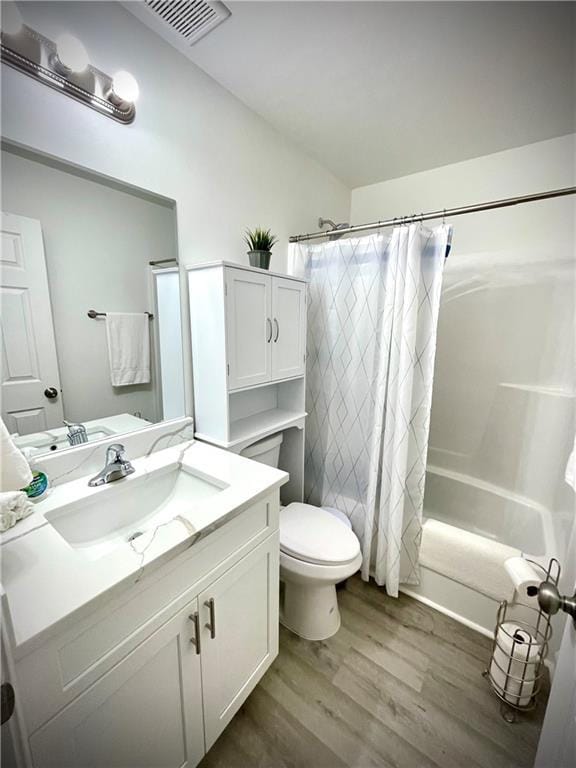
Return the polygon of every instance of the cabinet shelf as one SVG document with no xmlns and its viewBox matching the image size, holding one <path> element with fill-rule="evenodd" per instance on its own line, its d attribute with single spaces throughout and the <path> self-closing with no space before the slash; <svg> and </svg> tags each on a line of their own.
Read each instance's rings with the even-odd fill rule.
<svg viewBox="0 0 576 768">
<path fill-rule="evenodd" d="M 306 411 L 292 411 L 276 408 L 257 413 L 230 423 L 230 441 L 217 441 L 210 437 L 211 442 L 225 448 L 237 448 L 244 443 L 248 444 L 281 430 L 294 426 L 303 426 L 306 415 Z M 208 437 L 197 431 L 194 436 L 202 440 L 208 440 Z"/>
<path fill-rule="evenodd" d="M 293 425 L 306 417 L 306 412 L 302 411 L 301 412 L 278 409 L 271 409 L 238 420 L 230 424 L 230 445 L 233 446 L 245 441 L 252 441 Z"/>
</svg>

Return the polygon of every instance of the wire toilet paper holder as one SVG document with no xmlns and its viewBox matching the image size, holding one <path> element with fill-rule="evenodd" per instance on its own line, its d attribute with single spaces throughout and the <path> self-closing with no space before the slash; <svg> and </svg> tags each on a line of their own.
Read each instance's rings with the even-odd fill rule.
<svg viewBox="0 0 576 768">
<path fill-rule="evenodd" d="M 545 671 L 544 662 L 547 657 L 552 630 L 550 616 L 541 609 L 524 603 L 504 601 L 499 605 L 489 665 L 482 675 L 489 680 L 493 692 L 501 701 L 500 713 L 506 722 L 513 723 L 517 720 L 517 712 L 533 710 L 536 705 L 538 696 L 541 689 Z M 547 569 L 535 561 L 526 560 L 543 573 L 543 581 L 547 581 L 557 586 L 560 576 L 560 563 L 553 557 L 549 562 Z M 515 627 L 513 632 L 509 627 L 510 623 Z"/>
</svg>

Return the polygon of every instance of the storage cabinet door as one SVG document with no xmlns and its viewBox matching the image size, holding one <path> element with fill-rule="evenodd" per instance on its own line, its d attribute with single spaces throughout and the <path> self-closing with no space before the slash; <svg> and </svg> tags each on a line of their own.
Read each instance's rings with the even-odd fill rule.
<svg viewBox="0 0 576 768">
<path fill-rule="evenodd" d="M 204 745 L 201 688 L 200 658 L 191 639 L 195 637 L 194 621 L 189 618 L 197 609 L 198 601 L 194 600 L 188 607 L 166 623 L 116 666 L 45 725 L 35 732 L 30 739 L 34 765 L 38 768 L 180 768 L 196 766 L 204 754 Z"/>
<path fill-rule="evenodd" d="M 271 344 L 272 332 L 271 309 L 271 277 L 253 272 L 233 268 L 226 270 L 226 317 L 228 368 L 228 388 L 231 390 L 267 382 L 271 380 Z"/>
<path fill-rule="evenodd" d="M 202 638 L 202 669 L 206 750 L 210 748 L 238 710 L 278 652 L 278 535 L 271 537 L 226 573 L 198 598 L 205 628 Z"/>
<path fill-rule="evenodd" d="M 272 340 L 272 378 L 276 380 L 304 375 L 305 370 L 306 335 L 306 284 L 293 280 L 274 277 L 272 292 L 272 310 L 273 335 Z"/>
</svg>

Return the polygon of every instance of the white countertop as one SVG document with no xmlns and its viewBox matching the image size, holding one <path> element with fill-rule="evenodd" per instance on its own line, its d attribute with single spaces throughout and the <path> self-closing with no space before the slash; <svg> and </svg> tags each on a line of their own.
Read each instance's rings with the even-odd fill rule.
<svg viewBox="0 0 576 768">
<path fill-rule="evenodd" d="M 52 489 L 46 498 L 36 503 L 35 512 L 1 536 L 3 608 L 4 618 L 9 627 L 14 649 L 24 653 L 26 645 L 74 612 L 91 604 L 95 610 L 108 592 L 122 584 L 128 588 L 148 571 L 178 554 L 197 540 L 199 533 L 207 533 L 223 525 L 234 513 L 287 482 L 288 476 L 285 472 L 251 461 L 233 453 L 197 441 L 190 445 L 170 448 L 131 461 L 137 472 L 114 483 L 93 488 L 88 486 L 89 475 Z M 191 503 L 191 509 L 183 515 L 192 527 L 184 521 L 176 519 L 157 529 L 146 547 L 144 555 L 139 555 L 127 542 L 100 559 L 91 561 L 65 541 L 43 515 L 69 502 L 111 492 L 120 483 L 125 487 L 141 478 L 151 471 L 179 461 L 201 476 L 216 479 L 227 487 L 209 499 Z"/>
</svg>

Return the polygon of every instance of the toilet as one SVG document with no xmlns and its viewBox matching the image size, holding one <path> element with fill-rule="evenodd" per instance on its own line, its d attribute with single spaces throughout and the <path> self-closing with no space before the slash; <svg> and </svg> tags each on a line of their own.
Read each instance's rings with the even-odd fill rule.
<svg viewBox="0 0 576 768">
<path fill-rule="evenodd" d="M 299 502 L 294 502 L 280 509 L 280 579 L 281 583 L 280 622 L 296 634 L 308 640 L 323 640 L 335 634 L 341 625 L 337 599 L 336 584 L 346 579 L 358 571 L 362 562 L 360 543 L 349 524 L 341 519 L 342 513 Z M 282 432 L 252 444 L 243 450 L 242 455 L 277 468 L 282 438 Z"/>
</svg>

